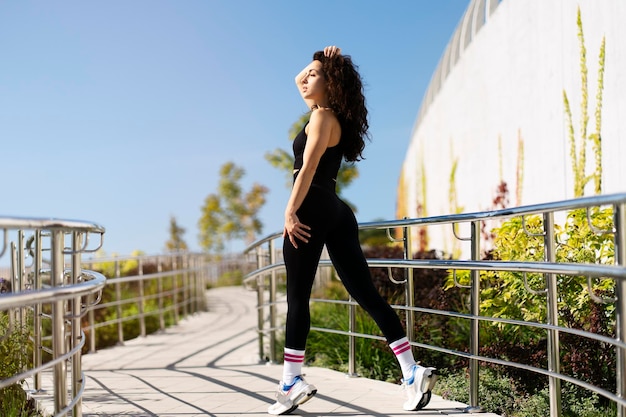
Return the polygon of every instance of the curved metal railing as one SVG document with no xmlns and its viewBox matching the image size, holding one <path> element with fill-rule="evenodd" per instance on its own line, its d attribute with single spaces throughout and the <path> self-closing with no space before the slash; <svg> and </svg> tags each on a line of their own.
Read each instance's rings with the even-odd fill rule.
<svg viewBox="0 0 626 417">
<path fill-rule="evenodd" d="M 617 404 L 618 416 L 626 416 L 626 290 L 626 194 L 613 194 L 511 208 L 500 210 L 411 219 L 363 223 L 360 229 L 402 230 L 404 259 L 368 259 L 369 267 L 405 268 L 405 279 L 399 282 L 406 287 L 406 305 L 393 305 L 394 309 L 406 313 L 407 335 L 412 345 L 467 359 L 469 363 L 470 385 L 468 412 L 478 411 L 479 361 L 527 370 L 548 377 L 549 384 L 551 417 L 561 416 L 561 381 L 570 382 L 609 399 Z M 522 274 L 536 273 L 544 275 L 546 286 L 540 291 L 532 289 L 525 280 L 525 290 L 534 295 L 545 297 L 548 321 L 540 323 L 481 315 L 480 302 L 481 296 L 480 273 L 484 271 L 510 271 Z M 261 359 L 276 360 L 277 305 L 277 280 L 283 277 L 284 264 L 276 247 L 276 241 L 283 236 L 276 232 L 249 246 L 244 253 L 256 253 L 258 268 L 245 277 L 244 286 L 256 287 L 258 296 L 258 319 L 259 353 Z M 586 276 L 590 298 L 595 302 L 614 304 L 616 312 L 616 337 L 608 337 L 588 331 L 569 328 L 559 324 L 557 276 Z M 565 333 L 602 342 L 615 348 L 617 359 L 616 381 L 617 391 L 612 392 L 561 372 L 559 333 Z M 589 227 L 595 234 L 612 234 L 614 246 L 613 265 L 556 262 L 555 218 L 563 217 L 577 208 L 586 210 Z M 532 328 L 547 335 L 547 369 L 480 355 L 480 322 L 503 323 L 509 325 Z M 501 221 L 520 216 L 524 232 L 543 240 L 543 259 L 537 262 L 515 261 L 488 261 L 481 258 L 481 225 L 487 221 Z M 413 304 L 414 284 L 413 273 L 414 269 L 437 269 L 449 271 L 454 275 L 455 285 L 468 291 L 470 300 L 468 313 L 420 308 Z M 416 312 L 458 318 L 470 321 L 470 334 L 467 352 L 444 348 L 417 342 L 413 333 L 414 317 Z M 412 238 L 419 228 L 450 225 L 454 237 L 468 245 L 468 259 L 452 260 L 434 260 L 412 259 L 413 244 Z M 359 337 L 384 340 L 381 336 L 355 333 L 355 303 L 351 301 L 315 299 L 311 301 L 345 304 L 349 306 L 349 331 L 314 327 L 312 330 L 348 335 L 349 345 L 349 374 L 355 374 L 355 338 Z M 612 229 L 600 230 L 591 222 L 591 212 L 601 207 L 610 207 L 612 211 Z M 615 282 L 614 298 L 604 300 L 593 293 L 592 279 L 609 279 Z M 531 215 L 541 216 L 542 231 L 529 232 L 524 221 Z M 456 277 L 457 271 L 469 271 L 469 283 L 460 284 Z M 469 230 L 468 237 L 459 237 L 458 230 L 461 225 Z M 319 266 L 332 267 L 331 261 L 322 259 Z M 264 339 L 267 335 L 270 339 L 266 350 Z"/>
<path fill-rule="evenodd" d="M 89 353 L 96 352 L 97 348 L 96 337 L 98 332 L 105 327 L 114 326 L 117 333 L 116 344 L 121 345 L 127 340 L 136 336 L 124 331 L 124 324 L 130 322 L 138 322 L 139 336 L 145 337 L 149 332 L 147 321 L 152 318 L 158 328 L 154 330 L 163 331 L 167 326 L 166 320 L 175 325 L 181 318 L 200 311 L 206 311 L 207 307 L 204 292 L 211 278 L 208 274 L 210 267 L 214 266 L 209 260 L 206 254 L 199 254 L 186 252 L 161 255 L 146 255 L 123 257 L 99 258 L 84 261 L 84 265 L 92 269 L 109 271 L 106 286 L 108 295 L 97 305 L 89 311 L 84 330 L 89 334 Z M 115 311 L 113 315 L 100 314 L 101 319 L 95 318 L 101 310 Z M 124 274 L 121 269 L 131 267 L 132 273 Z"/>
<path fill-rule="evenodd" d="M 98 300 L 98 295 L 105 284 L 105 277 L 97 272 L 81 269 L 81 255 L 98 250 L 102 245 L 102 239 L 105 228 L 95 223 L 70 220 L 10 217 L 0 217 L 0 226 L 3 236 L 0 259 L 5 260 L 4 255 L 9 253 L 10 277 L 3 277 L 6 292 L 0 294 L 0 315 L 6 318 L 7 326 L 4 334 L 0 335 L 0 340 L 4 340 L 15 331 L 20 332 L 27 328 L 32 329 L 33 364 L 22 372 L 0 381 L 0 389 L 20 383 L 29 377 L 34 377 L 35 390 L 41 389 L 41 376 L 44 371 L 51 371 L 54 389 L 55 417 L 64 416 L 71 412 L 73 416 L 82 416 L 81 403 L 85 380 L 81 365 L 81 349 L 85 342 L 85 335 L 81 329 L 80 320 Z M 94 247 L 89 243 L 92 235 L 98 236 L 98 243 Z M 68 394 L 68 379 L 72 386 Z M 50 358 L 44 361 L 46 355 Z"/>
</svg>

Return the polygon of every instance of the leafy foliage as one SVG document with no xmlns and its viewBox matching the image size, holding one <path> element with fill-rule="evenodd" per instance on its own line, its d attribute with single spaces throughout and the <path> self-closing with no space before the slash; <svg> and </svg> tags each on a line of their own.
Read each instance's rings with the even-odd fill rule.
<svg viewBox="0 0 626 417">
<path fill-rule="evenodd" d="M 199 222 L 200 236 L 200 246 L 207 251 L 223 252 L 226 242 L 233 240 L 245 238 L 246 242 L 252 242 L 257 234 L 261 232 L 263 226 L 258 216 L 259 211 L 265 203 L 265 196 L 269 190 L 264 186 L 254 182 L 250 191 L 244 193 L 240 183 L 245 174 L 244 169 L 237 166 L 231 162 L 227 162 L 220 168 L 220 179 L 217 194 L 211 194 L 206 197 Z"/>
<path fill-rule="evenodd" d="M 165 245 L 167 252 L 177 252 L 186 251 L 188 248 L 187 243 L 184 241 L 183 236 L 186 230 L 178 225 L 175 217 L 171 215 L 170 222 L 169 233 L 170 237 Z"/>
<path fill-rule="evenodd" d="M 31 366 L 32 351 L 30 347 L 28 327 L 21 327 L 17 325 L 15 319 L 12 324 L 8 316 L 13 312 L 0 312 L 0 379 L 5 379 L 21 373 L 25 369 Z M 0 389 L 0 415 L 7 416 L 25 417 L 38 415 L 32 404 L 28 399 L 20 384 L 14 384 Z"/>
<path fill-rule="evenodd" d="M 545 295 L 540 292 L 548 285 L 543 274 L 526 274 L 503 271 L 481 273 L 481 315 L 539 323 L 547 323 L 547 304 Z M 614 281 L 609 279 L 588 282 L 585 276 L 557 275 L 559 325 L 614 338 L 615 320 L 615 308 L 613 303 L 599 303 L 598 299 L 610 300 L 614 295 Z M 612 233 L 605 233 L 613 230 L 613 214 L 611 208 L 584 210 L 574 210 L 568 213 L 563 224 L 555 226 L 556 263 L 614 264 L 614 246 Z M 616 355 L 613 347 L 600 342 L 566 333 L 560 333 L 561 372 L 611 391 L 615 390 Z M 481 354 L 490 357 L 497 357 L 546 369 L 547 343 L 546 334 L 527 327 L 513 326 L 506 324 L 481 324 Z M 541 216 L 527 216 L 523 219 L 514 217 L 495 230 L 494 250 L 485 256 L 492 259 L 512 261 L 545 261 L 544 226 Z M 522 370 L 501 369 L 529 393 L 540 390 L 545 382 Z M 466 282 L 468 271 L 457 273 L 461 282 Z M 447 288 L 453 287 L 452 277 L 448 277 Z M 598 403 L 606 407 L 606 401 L 601 398 Z"/>
<path fill-rule="evenodd" d="M 0 344 L 0 377 L 4 379 L 20 373 L 24 368 L 30 364 L 27 350 L 24 349 L 24 346 L 28 346 L 29 334 L 28 327 L 20 328 L 15 320 L 9 320 L 9 316 L 13 312 L 0 312 L 0 329 L 1 333 Z"/>
<path fill-rule="evenodd" d="M 487 367 L 480 370 L 479 403 L 484 409 L 506 417 L 544 417 L 550 415 L 549 392 L 547 387 L 532 391 L 527 391 L 525 386 L 505 375 Z M 563 417 L 608 417 L 617 415 L 614 406 L 602 405 L 597 394 L 584 392 L 579 388 L 571 384 L 565 383 L 562 388 Z M 433 391 L 437 394 L 448 400 L 463 402 L 467 403 L 469 399 L 469 375 L 464 372 L 444 373 Z"/>
</svg>

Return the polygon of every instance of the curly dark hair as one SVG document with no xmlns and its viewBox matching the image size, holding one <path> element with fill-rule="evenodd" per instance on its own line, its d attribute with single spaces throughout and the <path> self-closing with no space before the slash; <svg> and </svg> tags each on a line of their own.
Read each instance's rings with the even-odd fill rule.
<svg viewBox="0 0 626 417">
<path fill-rule="evenodd" d="M 321 61 L 323 74 L 327 83 L 329 107 L 334 111 L 338 118 L 342 128 L 342 138 L 345 161 L 352 162 L 364 159 L 362 155 L 365 145 L 365 138 L 370 139 L 368 119 L 368 112 L 366 107 L 362 81 L 358 70 L 358 66 L 354 63 L 349 55 L 338 55 L 331 58 L 325 57 L 323 51 L 316 51 L 313 56 L 313 60 Z"/>
</svg>

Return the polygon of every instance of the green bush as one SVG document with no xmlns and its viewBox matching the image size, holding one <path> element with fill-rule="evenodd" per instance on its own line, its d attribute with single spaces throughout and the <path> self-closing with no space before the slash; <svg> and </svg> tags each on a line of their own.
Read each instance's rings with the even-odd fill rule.
<svg viewBox="0 0 626 417">
<path fill-rule="evenodd" d="M 480 382 L 478 396 L 479 404 L 485 411 L 495 413 L 505 417 L 544 417 L 550 415 L 549 390 L 545 388 L 529 393 L 525 391 L 525 386 L 521 385 L 515 380 L 490 368 L 481 368 L 480 373 Z M 572 384 L 564 383 L 562 387 L 562 417 L 610 417 L 616 415 L 616 410 L 614 406 L 604 406 L 598 396 Z M 445 399 L 465 403 L 469 403 L 469 375 L 463 371 L 451 374 L 443 372 L 433 392 Z"/>
<path fill-rule="evenodd" d="M 21 327 L 16 324 L 15 320 L 11 326 L 9 318 L 10 313 L 0 312 L 0 334 L 2 335 L 0 339 L 0 379 L 6 379 L 20 373 L 26 368 L 31 366 L 32 350 L 24 347 L 30 347 L 29 336 L 30 334 L 27 326 Z M 23 417 L 38 416 L 33 408 L 20 384 L 17 383 L 0 389 L 0 415 L 8 417 Z"/>
<path fill-rule="evenodd" d="M 235 286 L 242 285 L 244 275 L 243 271 L 238 269 L 239 270 L 234 270 L 223 273 L 218 279 L 216 285 L 217 287 L 230 286 Z"/>
<path fill-rule="evenodd" d="M 589 289 L 586 276 L 557 275 L 559 325 L 610 337 L 615 337 L 615 303 L 598 303 L 591 296 L 607 298 L 614 296 L 615 281 L 610 279 L 593 281 Z M 597 233 L 597 230 L 609 231 L 613 229 L 613 214 L 611 208 L 603 209 L 590 209 L 589 218 L 585 209 L 574 210 L 568 213 L 563 225 L 557 225 L 555 233 L 556 261 L 561 263 L 614 264 L 614 243 L 612 234 Z M 500 271 L 481 274 L 481 315 L 543 323 L 547 322 L 546 296 L 530 293 L 525 287 L 523 274 Z M 565 333 L 560 335 L 562 372 L 610 391 L 615 391 L 616 371 L 616 355 L 612 347 L 596 341 Z M 504 324 L 485 325 L 481 329 L 481 353 L 491 357 L 502 357 L 512 361 L 545 368 L 546 334 L 535 329 Z M 527 216 L 523 224 L 521 218 L 514 218 L 502 224 L 496 231 L 495 247 L 491 256 L 496 259 L 510 261 L 542 261 L 544 254 L 543 219 L 538 216 Z M 547 284 L 542 274 L 530 274 L 526 278 L 530 287 L 542 290 Z M 518 374 L 520 381 L 528 381 L 528 391 L 536 390 L 537 378 L 528 378 L 515 370 L 510 370 L 512 375 Z"/>
</svg>

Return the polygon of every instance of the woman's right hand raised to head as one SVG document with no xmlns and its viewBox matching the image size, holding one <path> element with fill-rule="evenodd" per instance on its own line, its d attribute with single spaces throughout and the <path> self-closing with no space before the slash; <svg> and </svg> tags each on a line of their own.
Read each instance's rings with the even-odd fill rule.
<svg viewBox="0 0 626 417">
<path fill-rule="evenodd" d="M 324 56 L 330 58 L 341 55 L 341 48 L 338 47 L 333 45 L 334 46 L 328 46 L 324 48 Z"/>
</svg>

